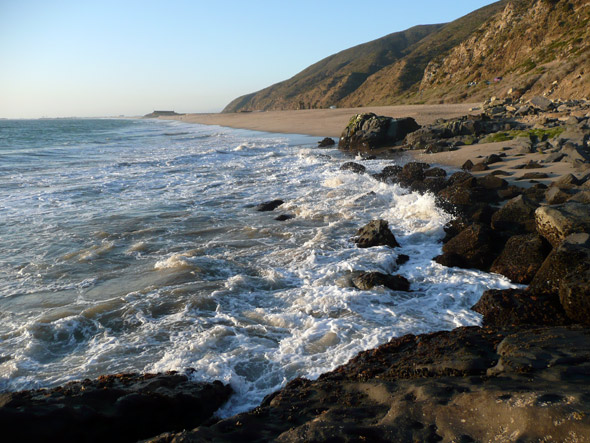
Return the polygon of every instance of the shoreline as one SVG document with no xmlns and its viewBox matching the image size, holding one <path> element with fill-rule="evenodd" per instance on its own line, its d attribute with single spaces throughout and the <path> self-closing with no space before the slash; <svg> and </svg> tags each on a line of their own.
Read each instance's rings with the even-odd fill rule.
<svg viewBox="0 0 590 443">
<path fill-rule="evenodd" d="M 454 118 L 469 114 L 477 114 L 482 111 L 469 111 L 473 107 L 481 108 L 481 103 L 465 103 L 463 104 L 424 105 L 413 105 L 324 109 L 273 111 L 230 113 L 187 114 L 176 116 L 169 116 L 157 117 L 162 120 L 172 120 L 209 125 L 216 125 L 240 129 L 245 129 L 275 133 L 298 134 L 322 137 L 339 137 L 353 115 L 361 113 L 373 113 L 395 118 L 406 117 L 412 117 L 421 125 L 428 125 L 440 118 Z"/>
</svg>

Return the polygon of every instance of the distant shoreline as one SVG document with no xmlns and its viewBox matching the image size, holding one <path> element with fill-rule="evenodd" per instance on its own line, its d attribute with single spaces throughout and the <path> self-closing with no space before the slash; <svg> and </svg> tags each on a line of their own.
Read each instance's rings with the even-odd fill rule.
<svg viewBox="0 0 590 443">
<path fill-rule="evenodd" d="M 463 103 L 461 104 L 414 105 L 326 109 L 296 110 L 234 113 L 184 114 L 186 115 L 158 117 L 161 119 L 172 120 L 209 125 L 214 125 L 276 133 L 301 134 L 322 137 L 339 137 L 353 115 L 361 113 L 373 112 L 374 114 L 398 118 L 403 117 L 412 117 L 421 125 L 431 124 L 439 118 L 451 119 L 472 113 L 477 113 L 481 111 L 470 111 L 471 108 L 481 108 L 481 103 Z"/>
</svg>

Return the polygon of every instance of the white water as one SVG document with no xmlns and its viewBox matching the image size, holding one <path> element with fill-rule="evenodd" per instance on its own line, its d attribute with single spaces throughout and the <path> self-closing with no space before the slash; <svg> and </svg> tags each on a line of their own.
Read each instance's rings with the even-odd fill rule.
<svg viewBox="0 0 590 443">
<path fill-rule="evenodd" d="M 481 318 L 469 309 L 487 288 L 511 287 L 506 278 L 477 271 L 444 268 L 430 260 L 440 252 L 443 227 L 450 217 L 435 207 L 432 196 L 421 196 L 365 176 L 338 170 L 345 158 L 338 150 L 317 150 L 314 137 L 269 134 L 172 122 L 95 120 L 46 123 L 46 127 L 13 123 L 0 139 L 0 182 L 4 196 L 0 204 L 0 349 L 0 389 L 8 390 L 57 385 L 66 381 L 122 371 L 159 371 L 194 368 L 195 379 L 230 382 L 237 393 L 219 413 L 222 417 L 254 407 L 266 396 L 297 376 L 314 377 L 345 363 L 359 351 L 382 344 L 395 336 L 478 324 Z M 372 270 L 402 274 L 411 281 L 412 293 L 399 293 L 383 288 L 367 291 L 339 287 L 335 280 L 351 270 Z M 350 240 L 360 226 L 375 218 L 387 219 L 402 248 L 358 249 Z M 286 203 L 271 213 L 255 212 L 254 205 L 279 197 Z M 372 172 L 379 172 L 390 160 L 361 161 Z M 411 260 L 396 270 L 396 254 L 408 254 Z M 296 218 L 280 223 L 273 218 L 284 212 Z"/>
</svg>

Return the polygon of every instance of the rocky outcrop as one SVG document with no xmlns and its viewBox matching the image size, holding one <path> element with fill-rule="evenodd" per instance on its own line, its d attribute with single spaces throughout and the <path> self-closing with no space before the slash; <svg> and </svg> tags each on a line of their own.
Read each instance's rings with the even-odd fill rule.
<svg viewBox="0 0 590 443">
<path fill-rule="evenodd" d="M 399 337 L 375 349 L 363 352 L 343 366 L 312 381 L 300 378 L 292 381 L 281 390 L 267 397 L 260 406 L 252 411 L 223 420 L 214 425 L 180 433 L 163 435 L 153 440 L 159 442 L 220 441 L 272 441 L 289 442 L 312 441 L 543 441 L 549 435 L 556 441 L 583 441 L 590 432 L 590 344 L 590 330 L 574 326 L 533 328 L 459 328 L 452 331 Z"/>
<path fill-rule="evenodd" d="M 338 147 L 343 150 L 356 152 L 369 151 L 373 149 L 388 146 L 392 146 L 398 141 L 403 140 L 406 135 L 420 128 L 413 118 L 408 118 L 395 119 L 390 117 L 378 116 L 372 113 L 366 114 L 358 114 L 353 117 L 342 133 L 339 142 Z"/>
<path fill-rule="evenodd" d="M 215 411 L 225 403 L 232 392 L 231 388 L 219 382 L 207 383 L 195 383 L 185 374 L 171 372 L 163 374 L 123 374 L 99 377 L 99 379 L 68 383 L 62 387 L 0 394 L 0 420 L 3 441 L 57 442 L 61 441 L 108 442 L 133 442 L 166 432 L 179 431 L 196 427 L 212 416 Z"/>
<path fill-rule="evenodd" d="M 446 260 L 454 261 L 455 266 L 465 268 L 472 268 L 484 270 L 488 269 L 493 259 L 492 244 L 493 242 L 491 229 L 485 225 L 481 224 L 473 224 L 448 241 L 443 247 L 443 257 L 434 259 L 441 264 L 446 265 Z"/>
<path fill-rule="evenodd" d="M 360 174 L 364 174 L 366 171 L 366 167 L 362 165 L 355 162 L 345 162 L 345 163 L 341 165 L 340 170 L 345 171 L 349 171 Z"/>
<path fill-rule="evenodd" d="M 569 234 L 583 232 L 590 233 L 590 208 L 587 204 L 570 202 L 561 205 L 540 207 L 535 212 L 536 230 L 554 246 L 558 246 Z"/>
<path fill-rule="evenodd" d="M 554 326 L 569 325 L 571 321 L 566 314 L 557 296 L 553 295 L 535 295 L 527 291 L 519 289 L 510 289 L 506 290 L 491 290 L 485 291 L 480 299 L 471 309 L 483 315 L 483 324 L 487 326 L 498 326 L 496 327 L 531 325 Z"/>
<path fill-rule="evenodd" d="M 354 240 L 356 244 L 359 248 L 367 248 L 377 246 L 388 246 L 393 248 L 400 246 L 394 235 L 389 228 L 388 222 L 384 220 L 374 220 L 369 223 L 358 230 L 356 238 Z"/>
<path fill-rule="evenodd" d="M 330 137 L 326 137 L 317 143 L 319 148 L 323 148 L 330 147 L 335 145 L 335 141 L 331 138 Z"/>
<path fill-rule="evenodd" d="M 535 232 L 536 229 L 534 216 L 535 212 L 539 205 L 534 202 L 523 195 L 520 195 L 508 201 L 492 218 L 492 227 L 496 230 L 508 232 L 515 234 Z"/>
</svg>

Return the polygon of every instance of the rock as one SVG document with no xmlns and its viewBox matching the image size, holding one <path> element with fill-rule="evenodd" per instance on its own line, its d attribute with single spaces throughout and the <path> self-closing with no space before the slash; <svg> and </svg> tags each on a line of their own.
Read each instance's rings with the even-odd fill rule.
<svg viewBox="0 0 590 443">
<path fill-rule="evenodd" d="M 549 205 L 555 205 L 564 203 L 569 200 L 570 197 L 572 197 L 573 193 L 571 190 L 566 189 L 562 189 L 555 186 L 551 186 L 546 190 L 545 195 L 545 199 Z"/>
<path fill-rule="evenodd" d="M 549 178 L 549 176 L 547 173 L 537 172 L 530 172 L 524 174 L 520 177 L 516 178 L 516 180 L 536 180 Z"/>
<path fill-rule="evenodd" d="M 361 248 L 366 248 L 376 246 L 388 246 L 393 248 L 401 246 L 396 240 L 394 235 L 388 227 L 388 222 L 384 220 L 374 220 L 358 230 L 355 240 L 356 245 Z"/>
<path fill-rule="evenodd" d="M 464 171 L 469 171 L 473 168 L 474 164 L 471 160 L 467 160 L 461 167 L 461 169 L 466 170 Z"/>
<path fill-rule="evenodd" d="M 495 163 L 501 162 L 503 161 L 501 156 L 497 154 L 491 154 L 484 159 L 483 163 L 486 165 L 494 164 Z"/>
<path fill-rule="evenodd" d="M 404 277 L 400 275 L 390 275 L 377 272 L 365 272 L 352 277 L 352 282 L 355 287 L 362 290 L 369 290 L 376 286 L 384 286 L 391 290 L 408 292 L 410 289 L 410 282 Z"/>
<path fill-rule="evenodd" d="M 559 299 L 568 317 L 575 322 L 589 326 L 590 322 L 590 264 L 586 263 L 586 269 L 571 272 L 561 279 L 559 290 Z"/>
<path fill-rule="evenodd" d="M 480 224 L 473 224 L 448 241 L 443 247 L 443 255 L 452 254 L 460 257 L 459 263 L 459 267 L 486 270 L 488 269 L 494 258 L 493 252 L 494 248 L 494 240 L 491 231 L 486 225 Z"/>
<path fill-rule="evenodd" d="M 318 142 L 318 147 L 322 148 L 327 147 L 333 146 L 335 145 L 335 141 L 331 138 L 327 137 L 322 140 Z"/>
<path fill-rule="evenodd" d="M 500 210 L 493 215 L 491 225 L 494 230 L 509 232 L 516 234 L 530 232 L 535 232 L 536 228 L 535 217 L 535 210 L 540 206 L 522 194 L 508 201 Z"/>
<path fill-rule="evenodd" d="M 536 169 L 543 168 L 544 166 L 535 161 L 531 160 L 526 164 L 524 165 L 523 169 Z"/>
<path fill-rule="evenodd" d="M 569 202 L 573 202 L 582 203 L 588 205 L 590 205 L 590 191 L 585 190 L 587 191 L 582 191 L 578 192 L 570 197 L 567 201 Z"/>
<path fill-rule="evenodd" d="M 547 441 L 549 435 L 553 441 L 584 441 L 590 433 L 590 365 L 587 358 L 590 353 L 590 330 L 577 326 L 523 328 L 463 327 L 449 331 L 397 337 L 375 349 L 364 351 L 344 365 L 313 380 L 299 378 L 291 381 L 279 391 L 267 397 L 260 406 L 251 411 L 179 434 L 167 434 L 158 438 L 157 442 L 245 441 L 312 442 L 437 442 Z"/>
<path fill-rule="evenodd" d="M 276 221 L 284 221 L 289 220 L 295 218 L 295 216 L 291 214 L 282 214 L 276 217 L 275 218 Z"/>
<path fill-rule="evenodd" d="M 522 194 L 529 199 L 535 203 L 540 204 L 544 200 L 545 196 L 546 189 L 548 188 L 545 184 L 539 183 L 535 183 L 534 185 L 528 188 L 524 189 Z"/>
<path fill-rule="evenodd" d="M 536 209 L 535 214 L 536 230 L 544 237 L 556 248 L 568 235 L 575 233 L 590 233 L 590 207 L 586 204 L 574 202 L 568 202 L 560 205 L 550 206 L 544 206 Z"/>
<path fill-rule="evenodd" d="M 263 212 L 273 211 L 275 209 L 284 203 L 284 201 L 279 199 L 275 199 L 270 201 L 264 202 L 256 206 L 256 211 Z"/>
<path fill-rule="evenodd" d="M 564 311 L 557 296 L 547 295 L 536 296 L 524 290 L 518 289 L 496 290 L 486 290 L 480 299 L 471 309 L 483 315 L 483 326 L 516 326 L 525 325 L 556 326 L 567 325 L 571 323 Z"/>
<path fill-rule="evenodd" d="M 492 174 L 485 175 L 487 176 L 477 178 L 477 184 L 482 187 L 488 190 L 496 190 L 504 189 L 508 187 L 508 183 L 507 181 L 496 176 Z"/>
<path fill-rule="evenodd" d="M 378 116 L 372 113 L 358 114 L 351 119 L 341 135 L 338 146 L 342 150 L 365 151 L 385 146 L 391 146 L 396 142 L 404 139 L 406 135 L 420 128 L 413 118 L 408 118 L 395 119 L 390 117 Z"/>
<path fill-rule="evenodd" d="M 558 247 L 554 248 L 545 260 L 539 270 L 535 275 L 529 286 L 529 290 L 533 293 L 538 294 L 558 294 L 560 286 L 561 279 L 580 268 L 583 270 L 587 268 L 590 261 L 590 234 L 574 234 L 567 237 Z"/>
<path fill-rule="evenodd" d="M 529 114 L 531 110 L 531 106 L 525 105 L 524 106 L 520 106 L 515 113 L 516 116 L 521 116 Z"/>
<path fill-rule="evenodd" d="M 586 163 L 590 161 L 590 153 L 585 150 L 584 148 L 580 147 L 568 142 L 562 148 L 561 152 L 567 156 L 567 160 L 572 163 L 578 162 L 582 163 Z"/>
<path fill-rule="evenodd" d="M 582 185 L 583 181 L 576 178 L 573 174 L 569 173 L 564 175 L 557 180 L 553 182 L 551 186 L 555 186 L 561 188 L 571 187 L 574 186 L 576 187 Z"/>
<path fill-rule="evenodd" d="M 163 432 L 194 428 L 210 418 L 217 409 L 224 404 L 232 393 L 232 389 L 220 382 L 200 383 L 190 381 L 187 375 L 171 372 L 163 374 L 123 374 L 102 376 L 95 380 L 72 382 L 58 388 L 6 393 L 0 395 L 0 422 L 4 424 L 2 434 L 3 441 L 24 441 L 47 442 L 72 441 L 99 442 L 116 441 L 136 441 L 155 436 Z"/>
<path fill-rule="evenodd" d="M 399 254 L 396 259 L 396 265 L 400 266 L 406 263 L 410 260 L 410 257 L 408 255 L 404 254 Z"/>
<path fill-rule="evenodd" d="M 447 176 L 447 172 L 443 169 L 439 167 L 433 167 L 435 168 L 431 168 L 424 170 L 424 176 L 427 177 L 443 177 L 443 178 Z"/>
<path fill-rule="evenodd" d="M 489 169 L 488 165 L 483 162 L 479 162 L 479 163 L 474 164 L 471 169 L 472 172 L 479 172 L 489 170 Z"/>
<path fill-rule="evenodd" d="M 550 154 L 541 162 L 546 163 L 555 163 L 559 162 L 566 157 L 566 154 L 562 152 L 555 152 Z"/>
<path fill-rule="evenodd" d="M 551 100 L 541 96 L 535 96 L 529 100 L 529 103 L 536 108 L 537 108 L 543 111 L 547 111 L 553 108 L 553 103 Z"/>
<path fill-rule="evenodd" d="M 430 168 L 429 164 L 417 162 L 411 162 L 406 164 L 398 174 L 398 179 L 403 186 L 408 186 L 415 182 L 424 180 L 425 176 L 425 171 Z"/>
<path fill-rule="evenodd" d="M 390 165 L 392 166 L 387 166 L 379 173 L 372 176 L 377 180 L 386 183 L 394 183 L 398 181 L 398 176 L 402 169 L 402 167 L 397 165 Z"/>
<path fill-rule="evenodd" d="M 340 168 L 340 170 L 345 171 L 349 171 L 360 174 L 364 174 L 366 171 L 366 167 L 360 164 L 353 162 L 345 162 Z"/>
<path fill-rule="evenodd" d="M 508 277 L 512 282 L 522 284 L 528 284 L 533 278 L 542 265 L 547 256 L 551 250 L 551 246 L 541 237 L 537 234 L 517 235 L 509 238 L 502 252 L 494 261 L 490 269 L 491 272 L 497 273 Z"/>
</svg>

